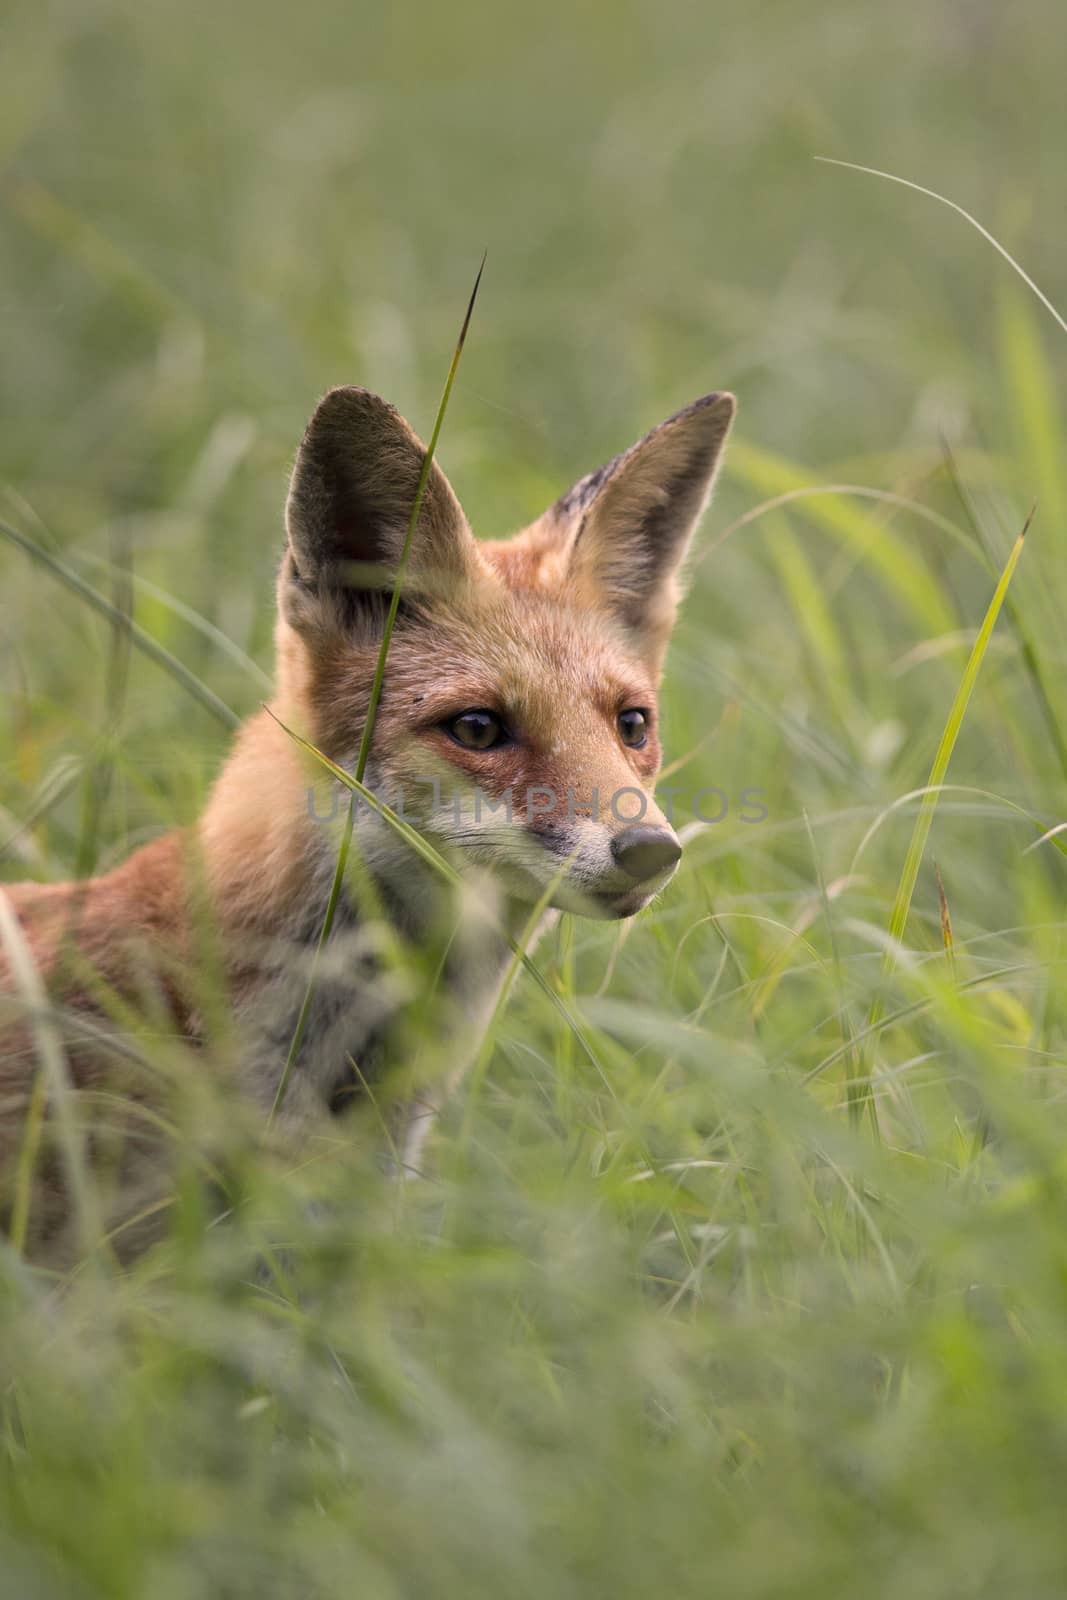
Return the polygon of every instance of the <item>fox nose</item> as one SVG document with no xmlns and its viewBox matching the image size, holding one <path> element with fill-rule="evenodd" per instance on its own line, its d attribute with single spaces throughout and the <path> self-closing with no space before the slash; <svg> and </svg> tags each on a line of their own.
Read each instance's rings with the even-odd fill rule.
<svg viewBox="0 0 1067 1600">
<path fill-rule="evenodd" d="M 663 873 L 677 862 L 682 852 L 681 844 L 673 833 L 655 825 L 634 823 L 624 829 L 613 838 L 611 846 L 613 856 L 618 866 L 635 881 L 643 881 Z"/>
</svg>

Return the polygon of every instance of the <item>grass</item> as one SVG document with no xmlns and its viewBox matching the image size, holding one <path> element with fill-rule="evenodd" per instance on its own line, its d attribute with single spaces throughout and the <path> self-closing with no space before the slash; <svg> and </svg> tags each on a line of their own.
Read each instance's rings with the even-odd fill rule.
<svg viewBox="0 0 1067 1600">
<path fill-rule="evenodd" d="M 385 621 L 364 724 L 356 760 L 355 783 L 360 785 L 365 776 L 384 679 L 390 645 L 407 573 L 413 536 L 418 523 L 426 487 L 434 461 L 437 444 L 472 317 L 485 261 L 484 254 L 471 293 L 447 375 L 420 471 Z M 338 901 L 344 885 L 352 841 L 357 790 L 353 789 L 353 798 L 346 818 L 327 906 L 306 991 L 272 1107 L 272 1120 L 281 1108 L 306 1026 L 320 960 L 334 923 Z"/>
<path fill-rule="evenodd" d="M 6 246 L 0 260 L 0 517 L 16 538 L 0 545 L 0 878 L 62 878 L 197 814 L 237 716 L 261 702 L 287 469 L 314 398 L 336 381 L 377 388 L 428 434 L 473 258 L 489 245 L 477 315 L 452 392 L 439 453 L 478 531 L 492 536 L 533 516 L 566 484 L 701 391 L 734 388 L 740 419 L 668 666 L 664 706 L 684 864 L 659 904 L 622 928 L 569 920 L 516 978 L 466 1091 L 447 1109 L 423 1185 L 384 1182 L 375 1108 L 287 1163 L 197 1089 L 174 1113 L 180 1178 L 166 1241 L 124 1273 L 106 1258 L 60 1285 L 0 1245 L 0 1570 L 4 1597 L 635 1595 L 1058 1597 L 1067 1560 L 1060 1491 L 1067 1450 L 1067 1041 L 1063 821 L 1065 517 L 1060 261 L 1057 12 L 1036 0 L 1020 16 L 949 7 L 637 5 L 380 14 L 313 0 L 299 14 L 244 4 L 182 14 L 115 3 L 43 13 L 17 1 L 5 25 L 0 163 Z M 817 154 L 892 171 L 966 211 L 1049 297 L 1043 308 L 996 250 L 923 195 L 813 161 Z M 130 1052 L 179 1080 L 186 1060 L 130 1018 Z M 221 1221 L 204 1201 L 203 1166 L 226 1168 L 231 1212 Z M 729 802 L 720 823 L 700 821 L 691 797 L 716 786 Z M 40 1060 L 62 1091 L 63 1062 L 42 1022 Z M 435 1039 L 414 1029 L 412 1063 L 431 1071 Z M 744 822 L 743 790 L 760 791 L 767 819 Z"/>
</svg>

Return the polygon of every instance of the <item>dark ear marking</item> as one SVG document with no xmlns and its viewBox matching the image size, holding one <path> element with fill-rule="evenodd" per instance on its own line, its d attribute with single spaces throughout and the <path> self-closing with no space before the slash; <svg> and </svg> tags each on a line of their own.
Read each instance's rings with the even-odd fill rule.
<svg viewBox="0 0 1067 1600">
<path fill-rule="evenodd" d="M 671 627 L 678 596 L 678 576 L 691 538 L 709 499 L 736 407 L 733 395 L 718 392 L 706 395 L 659 425 L 630 449 L 582 479 L 557 502 L 550 514 L 568 540 L 567 587 L 582 604 L 607 611 L 648 646 L 649 655 L 661 653 Z"/>
<path fill-rule="evenodd" d="M 556 503 L 552 510 L 559 516 L 570 517 L 583 514 L 595 498 L 601 487 L 623 460 L 623 454 L 619 454 L 603 465 L 577 481 Z"/>
</svg>

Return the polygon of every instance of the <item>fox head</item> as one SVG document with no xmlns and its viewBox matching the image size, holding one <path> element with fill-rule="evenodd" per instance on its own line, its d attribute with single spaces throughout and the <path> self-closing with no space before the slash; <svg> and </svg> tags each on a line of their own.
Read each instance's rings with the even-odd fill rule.
<svg viewBox="0 0 1067 1600">
<path fill-rule="evenodd" d="M 684 408 L 604 466 L 583 478 L 522 533 L 501 541 L 476 540 L 443 470 L 433 461 L 409 547 L 366 779 L 457 858 L 486 867 L 518 899 L 536 901 L 552 886 L 551 904 L 604 917 L 631 916 L 669 880 L 682 846 L 653 796 L 661 758 L 656 692 L 680 594 L 680 573 L 692 534 L 708 502 L 735 409 L 733 395 L 713 392 Z M 326 756 L 350 768 L 361 739 L 387 611 L 401 563 L 426 448 L 394 408 L 366 390 L 343 386 L 328 393 L 314 412 L 298 452 L 287 504 L 287 546 L 279 578 L 279 696 Z"/>
</svg>

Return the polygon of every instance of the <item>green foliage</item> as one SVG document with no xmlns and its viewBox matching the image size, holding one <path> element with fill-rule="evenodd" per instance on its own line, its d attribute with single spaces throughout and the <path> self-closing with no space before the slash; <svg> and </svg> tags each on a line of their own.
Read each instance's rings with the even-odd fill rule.
<svg viewBox="0 0 1067 1600">
<path fill-rule="evenodd" d="M 231 1214 L 220 1224 L 186 1173 L 167 1240 L 124 1273 L 103 1259 L 58 1285 L 0 1246 L 0 1594 L 36 1597 L 461 1596 L 1056 1597 L 1067 1565 L 1061 1486 L 1067 1454 L 1066 862 L 1042 832 L 1061 821 L 1067 737 L 1062 333 L 1003 259 L 955 214 L 920 194 L 812 160 L 818 154 L 890 169 L 950 197 L 981 220 L 1061 309 L 1060 173 L 1061 25 L 1054 5 L 695 3 L 418 7 L 16 3 L 5 14 L 1 104 L 0 515 L 24 543 L 0 543 L 0 876 L 58 877 L 111 864 L 156 830 L 195 816 L 227 743 L 226 708 L 243 715 L 263 699 L 287 466 L 315 397 L 336 381 L 367 383 L 427 434 L 481 250 L 489 262 L 437 452 L 480 533 L 502 534 L 670 411 L 712 387 L 739 393 L 740 417 L 668 667 L 665 742 L 687 854 L 671 889 L 630 927 L 569 922 L 516 983 L 467 1092 L 448 1108 L 423 1184 L 384 1179 L 375 1116 L 352 1118 L 297 1166 L 265 1151 L 253 1126 L 227 1134 Z M 1033 502 L 1038 508 L 994 631 L 979 631 Z M 174 1135 L 191 1152 L 218 1108 L 206 1095 Z M 699 821 L 691 797 L 714 785 L 729 801 L 721 823 Z M 761 790 L 766 821 L 742 821 L 743 790 Z"/>
</svg>

